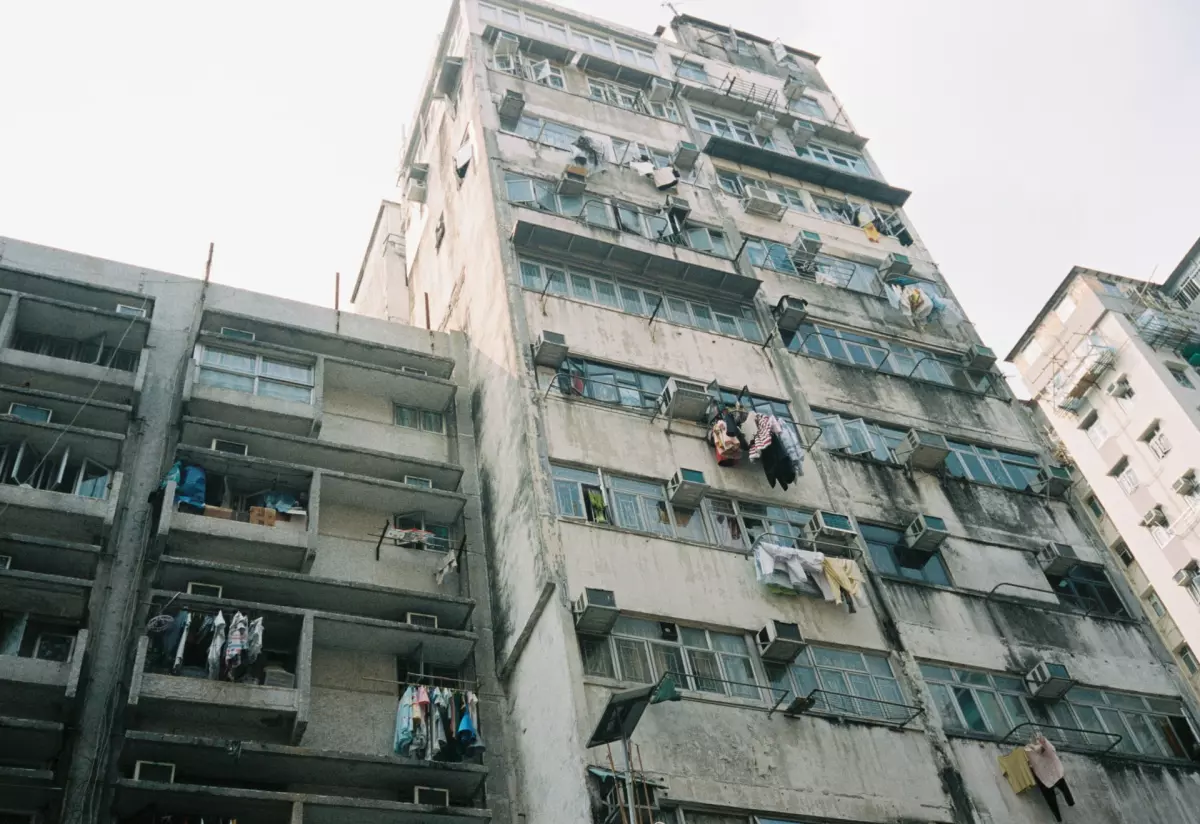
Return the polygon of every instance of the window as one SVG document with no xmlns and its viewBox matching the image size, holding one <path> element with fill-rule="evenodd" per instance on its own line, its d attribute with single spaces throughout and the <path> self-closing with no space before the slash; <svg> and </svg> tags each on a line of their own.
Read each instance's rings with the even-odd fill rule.
<svg viewBox="0 0 1200 824">
<path fill-rule="evenodd" d="M 573 127 L 547 120 L 526 115 L 514 119 L 501 118 L 501 129 L 536 142 L 573 152 L 576 150 L 575 142 L 582 136 L 582 131 Z"/>
<path fill-rule="evenodd" d="M 903 532 L 889 528 L 860 524 L 860 530 L 874 564 L 882 575 L 949 587 L 951 582 L 940 553 L 929 554 L 911 552 L 905 543 Z"/>
<path fill-rule="evenodd" d="M 1200 296 L 1200 281 L 1197 274 L 1194 273 L 1182 281 L 1175 296 L 1179 304 L 1186 309 Z"/>
<path fill-rule="evenodd" d="M 615 162 L 619 165 L 628 165 L 634 162 L 649 162 L 656 168 L 664 168 L 671 165 L 671 152 L 651 147 L 641 143 L 631 142 L 618 138 L 612 138 L 612 142 Z"/>
<path fill-rule="evenodd" d="M 811 519 L 811 513 L 802 510 L 723 499 L 714 498 L 705 500 L 717 545 L 732 549 L 749 550 L 757 538 L 770 534 L 775 544 L 798 546 L 805 524 Z"/>
<path fill-rule="evenodd" d="M 737 140 L 744 143 L 769 149 L 775 149 L 774 143 L 770 137 L 756 134 L 750 123 L 716 114 L 693 109 L 692 112 L 697 128 L 710 134 Z"/>
<path fill-rule="evenodd" d="M 789 107 L 792 112 L 804 116 L 811 117 L 823 120 L 827 119 L 826 115 L 820 103 L 815 99 L 805 96 L 801 96 L 789 102 Z"/>
<path fill-rule="evenodd" d="M 792 275 L 799 275 L 797 265 L 793 260 L 788 246 L 778 242 L 748 237 L 745 241 L 745 248 L 753 265 Z"/>
<path fill-rule="evenodd" d="M 753 673 L 750 649 L 744 635 L 720 632 L 620 615 L 609 638 L 579 636 L 584 659 L 585 674 L 641 683 L 653 683 L 666 673 L 675 675 L 679 688 L 700 692 L 726 695 L 760 701 L 764 699 L 764 693 Z"/>
<path fill-rule="evenodd" d="M 863 176 L 873 177 L 870 168 L 862 155 L 810 140 L 806 146 L 796 148 L 796 154 L 801 157 Z"/>
<path fill-rule="evenodd" d="M 24 421 L 33 422 L 49 422 L 52 417 L 52 409 L 20 403 L 11 403 L 7 414 Z"/>
<path fill-rule="evenodd" d="M 1176 382 L 1181 386 L 1188 389 L 1196 389 L 1189 376 L 1185 367 L 1171 365 L 1167 365 L 1167 369 Z"/>
<path fill-rule="evenodd" d="M 641 91 L 635 88 L 621 86 L 612 82 L 593 77 L 588 77 L 589 96 L 594 99 L 624 108 L 639 111 L 643 111 Z"/>
<path fill-rule="evenodd" d="M 1146 444 L 1151 452 L 1160 460 L 1164 459 L 1171 449 L 1171 445 L 1165 434 L 1161 429 L 1161 425 L 1156 421 L 1141 435 L 1140 440 Z"/>
<path fill-rule="evenodd" d="M 117 303 L 115 313 L 134 317 L 145 318 L 146 312 L 144 307 Z"/>
<path fill-rule="evenodd" d="M 676 76 L 702 83 L 708 83 L 709 79 L 706 71 L 703 65 L 692 61 L 688 61 L 678 58 L 672 58 L 676 68 Z"/>
<path fill-rule="evenodd" d="M 440 434 L 444 434 L 444 414 L 438 412 L 397 405 L 394 407 L 395 423 L 400 426 Z"/>
<path fill-rule="evenodd" d="M 1188 645 L 1184 644 L 1178 649 L 1176 653 L 1184 667 L 1190 675 L 1196 675 L 1200 669 L 1195 656 Z"/>
<path fill-rule="evenodd" d="M 814 409 L 817 424 L 821 427 L 821 443 L 826 450 L 872 458 L 877 461 L 895 463 L 894 449 L 905 440 L 906 430 L 899 429 L 868 422 L 860 418 L 854 419 L 846 415 Z"/>
<path fill-rule="evenodd" d="M 201 350 L 198 384 L 233 390 L 284 400 L 305 403 L 312 403 L 313 366 L 244 352 L 205 345 Z"/>
<path fill-rule="evenodd" d="M 539 84 L 562 90 L 566 90 L 566 83 L 563 69 L 558 65 L 548 60 L 542 60 L 530 64 L 529 71 L 533 80 Z"/>
<path fill-rule="evenodd" d="M 813 202 L 819 216 L 830 221 L 846 225 L 856 225 L 857 211 L 853 205 L 847 201 L 818 195 L 813 195 Z"/>
<path fill-rule="evenodd" d="M 1095 495 L 1088 495 L 1085 499 L 1084 503 L 1093 516 L 1098 519 L 1103 519 L 1105 515 L 1104 510 Z"/>
<path fill-rule="evenodd" d="M 1057 305 L 1053 311 L 1061 322 L 1066 323 L 1074 312 L 1076 307 L 1075 303 L 1070 296 L 1065 296 Z"/>
<path fill-rule="evenodd" d="M 718 182 L 724 192 L 740 198 L 744 196 L 746 186 L 752 186 L 760 188 L 766 191 L 770 199 L 789 208 L 803 212 L 807 212 L 807 208 L 804 193 L 801 189 L 750 177 L 726 170 L 718 170 Z"/>
<path fill-rule="evenodd" d="M 1042 356 L 1043 350 L 1038 341 L 1034 340 L 1027 345 L 1023 351 L 1024 358 L 1027 364 L 1032 365 Z"/>
<path fill-rule="evenodd" d="M 1009 452 L 987 447 L 951 441 L 947 441 L 951 451 L 945 464 L 951 476 L 970 479 L 975 482 L 995 485 L 1018 490 L 1027 490 L 1038 475 L 1041 465 L 1035 456 Z"/>
<path fill-rule="evenodd" d="M 1127 457 L 1122 457 L 1113 468 L 1109 471 L 1109 475 L 1115 477 L 1120 487 L 1127 495 L 1130 494 L 1138 488 L 1139 482 L 1136 474 Z"/>
<path fill-rule="evenodd" d="M 97 365 L 129 372 L 136 371 L 139 360 L 139 352 L 107 345 L 106 338 L 103 334 L 83 340 L 74 339 L 18 330 L 14 336 L 12 346 L 18 350 L 56 358 Z"/>
<path fill-rule="evenodd" d="M 871 295 L 879 295 L 878 270 L 873 266 L 825 254 L 816 255 L 815 267 L 816 271 L 815 278 L 818 283 L 837 286 L 848 290 Z"/>
<path fill-rule="evenodd" d="M 1098 416 L 1093 412 L 1084 422 L 1082 428 L 1093 445 L 1098 448 L 1108 439 L 1109 434 L 1106 426 L 1099 420 Z"/>
<path fill-rule="evenodd" d="M 416 530 L 426 534 L 422 535 L 416 540 L 397 539 L 397 544 L 439 551 L 447 551 L 451 544 L 451 527 L 428 522 L 423 515 L 397 515 L 393 516 L 393 526 L 399 530 Z"/>
<path fill-rule="evenodd" d="M 1125 541 L 1118 539 L 1110 548 L 1113 553 L 1120 559 L 1124 566 L 1128 567 L 1132 566 L 1135 560 Z"/>
<path fill-rule="evenodd" d="M 747 305 L 717 304 L 643 288 L 632 283 L 599 276 L 577 269 L 523 260 L 520 263 L 523 286 L 536 291 L 570 297 L 648 318 L 657 309 L 656 319 L 740 338 L 758 343 L 765 339 L 753 307 Z"/>
<path fill-rule="evenodd" d="M 1149 528 L 1152 537 L 1157 545 L 1161 548 L 1165 547 L 1175 536 L 1173 530 L 1170 526 L 1162 525 L 1154 525 Z"/>
<path fill-rule="evenodd" d="M 1166 608 L 1152 588 L 1144 597 L 1147 604 L 1155 616 L 1161 618 L 1166 614 Z"/>
<path fill-rule="evenodd" d="M 1113 617 L 1128 617 L 1128 612 L 1123 602 L 1112 585 L 1102 567 L 1086 564 L 1077 564 L 1063 576 L 1045 575 L 1062 604 L 1081 611 Z"/>
<path fill-rule="evenodd" d="M 905 701 L 887 656 L 809 645 L 791 665 L 766 664 L 766 672 L 774 690 L 785 690 L 796 696 L 806 696 L 818 689 L 824 691 L 815 697 L 814 712 L 896 721 L 907 719 L 913 712 L 903 705 Z"/>
<path fill-rule="evenodd" d="M 990 372 L 964 368 L 962 356 L 955 353 L 936 352 L 831 327 L 804 323 L 794 332 L 781 332 L 781 338 L 790 351 L 805 355 L 951 387 L 976 394 L 987 394 L 1004 397 Z"/>
<path fill-rule="evenodd" d="M 1125 296 L 1124 290 L 1122 286 L 1113 282 L 1105 280 L 1099 280 L 1100 287 L 1103 293 L 1107 295 L 1120 298 Z"/>
<path fill-rule="evenodd" d="M 559 391 L 567 395 L 577 395 L 598 401 L 645 411 L 654 411 L 666 380 L 665 376 L 570 357 L 564 364 L 556 378 Z"/>
<path fill-rule="evenodd" d="M 580 519 L 595 523 L 609 524 L 607 505 L 598 471 L 554 465 L 552 469 L 558 515 L 562 517 Z"/>
</svg>

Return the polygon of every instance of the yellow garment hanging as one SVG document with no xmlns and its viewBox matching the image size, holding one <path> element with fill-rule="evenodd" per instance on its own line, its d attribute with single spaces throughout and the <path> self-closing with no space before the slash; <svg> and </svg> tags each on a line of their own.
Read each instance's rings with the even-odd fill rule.
<svg viewBox="0 0 1200 824">
<path fill-rule="evenodd" d="M 1018 747 L 1006 755 L 998 757 L 1000 767 L 1014 793 L 1021 793 L 1035 786 L 1035 782 L 1028 757 L 1023 747 Z"/>
<path fill-rule="evenodd" d="M 867 223 L 862 228 L 867 237 L 870 242 L 876 243 L 880 242 L 881 234 L 877 228 L 871 223 Z"/>
<path fill-rule="evenodd" d="M 847 559 L 825 557 L 822 562 L 822 569 L 833 588 L 835 603 L 841 604 L 843 591 L 851 598 L 857 596 L 861 587 L 862 575 L 855 561 Z"/>
</svg>

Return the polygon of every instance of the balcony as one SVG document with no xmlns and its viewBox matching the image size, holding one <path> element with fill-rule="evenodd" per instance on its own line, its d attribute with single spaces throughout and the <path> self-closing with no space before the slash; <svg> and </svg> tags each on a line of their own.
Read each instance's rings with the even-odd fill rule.
<svg viewBox="0 0 1200 824">
<path fill-rule="evenodd" d="M 1105 345 L 1089 345 L 1086 350 L 1072 359 L 1061 372 L 1064 376 L 1061 383 L 1056 387 L 1054 396 L 1056 405 L 1068 409 L 1075 408 L 1077 400 L 1083 397 L 1089 389 L 1096 385 L 1105 372 L 1113 365 L 1116 359 L 1115 348 Z"/>
<path fill-rule="evenodd" d="M 732 259 L 692 249 L 686 246 L 612 228 L 515 203 L 517 207 L 513 238 L 515 245 L 558 255 L 572 256 L 593 264 L 602 264 L 637 274 L 675 281 L 682 285 L 748 300 L 759 290 L 759 280 L 741 275 Z"/>
<path fill-rule="evenodd" d="M 0 554 L 11 557 L 11 570 L 17 571 L 21 570 L 89 581 L 94 578 L 101 551 L 100 545 L 56 540 L 16 533 L 0 533 Z"/>
<path fill-rule="evenodd" d="M 5 742 L 5 754 L 0 757 L 0 763 L 8 762 L 41 765 L 53 761 L 58 755 L 64 743 L 64 725 L 59 722 L 6 716 L 0 716 L 0 740 Z"/>
<path fill-rule="evenodd" d="M 159 541 L 165 541 L 173 555 L 299 571 L 305 564 L 316 537 L 318 510 L 309 506 L 317 500 L 315 475 L 303 467 L 182 445 L 177 451 L 177 459 L 184 467 L 196 467 L 204 479 L 202 487 L 184 468 L 180 482 L 170 481 L 159 527 Z"/>
<path fill-rule="evenodd" d="M 704 151 L 710 156 L 748 165 L 760 169 L 897 207 L 903 206 L 911 192 L 889 185 L 881 180 L 845 171 L 801 157 L 793 152 L 778 151 L 743 142 L 733 138 L 710 135 L 705 144 Z"/>
<path fill-rule="evenodd" d="M 126 432 L 133 410 L 132 405 L 51 392 L 4 384 L 0 384 L 0 413 L 24 415 L 30 420 L 40 412 L 46 422 L 63 423 L 70 422 L 74 428 L 122 435 Z"/>
<path fill-rule="evenodd" d="M 6 715 L 52 720 L 61 716 L 75 699 L 89 631 L 65 623 L 26 614 L 6 613 L 0 616 L 3 644 L 0 654 L 0 704 Z"/>
<path fill-rule="evenodd" d="M 0 354 L 0 383 L 60 394 L 84 397 L 90 395 L 103 401 L 132 404 L 139 394 L 145 377 L 146 359 L 141 356 L 149 329 L 147 318 L 21 294 L 10 300 L 0 327 L 0 340 L 5 345 Z"/>
<path fill-rule="evenodd" d="M 323 383 L 326 390 L 336 390 L 374 397 L 385 397 L 399 404 L 439 411 L 447 410 L 454 397 L 457 386 L 447 378 L 416 371 L 411 367 L 387 367 L 335 357 L 325 357 Z"/>
<path fill-rule="evenodd" d="M 105 497 L 94 497 L 70 492 L 31 488 L 6 484 L 0 485 L 0 507 L 4 507 L 6 526 L 15 532 L 64 541 L 100 544 L 108 533 L 114 520 L 122 481 L 122 472 L 112 472 L 106 489 L 91 488 Z"/>
</svg>

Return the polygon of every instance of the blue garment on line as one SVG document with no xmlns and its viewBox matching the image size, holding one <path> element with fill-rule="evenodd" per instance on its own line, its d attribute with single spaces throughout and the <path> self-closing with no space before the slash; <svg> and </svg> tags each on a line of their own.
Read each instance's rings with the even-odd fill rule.
<svg viewBox="0 0 1200 824">
<path fill-rule="evenodd" d="M 469 710 L 469 704 L 464 700 L 460 699 L 460 719 L 456 735 L 463 752 L 467 754 L 474 754 L 486 749 L 472 720 Z"/>
<path fill-rule="evenodd" d="M 396 716 L 394 740 L 394 753 L 407 756 L 413 739 L 413 702 L 416 692 L 414 688 L 410 686 L 405 691 L 399 701 Z"/>
<path fill-rule="evenodd" d="M 206 490 L 206 473 L 203 468 L 192 465 L 180 465 L 179 476 L 175 496 L 175 503 L 183 502 L 200 509 L 205 506 Z"/>
</svg>

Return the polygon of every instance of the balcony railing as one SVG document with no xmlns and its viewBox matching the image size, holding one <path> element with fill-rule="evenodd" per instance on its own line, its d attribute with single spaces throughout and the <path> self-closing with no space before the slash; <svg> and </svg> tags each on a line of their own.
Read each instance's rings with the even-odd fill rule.
<svg viewBox="0 0 1200 824">
<path fill-rule="evenodd" d="M 1065 377 L 1055 390 L 1055 401 L 1059 407 L 1070 410 L 1078 408 L 1078 400 L 1092 387 L 1096 385 L 1100 378 L 1116 361 L 1116 351 L 1113 347 L 1105 345 L 1092 345 L 1087 351 L 1073 359 L 1063 371 Z"/>
<path fill-rule="evenodd" d="M 822 689 L 814 689 L 805 696 L 797 696 L 785 710 L 786 715 L 802 715 L 810 712 L 841 717 L 850 717 L 882 722 L 902 728 L 924 713 L 924 709 L 916 706 Z"/>
<path fill-rule="evenodd" d="M 1122 743 L 1123 738 L 1121 734 L 1098 730 L 1046 724 L 1038 722 L 1025 722 L 1015 726 L 1001 738 L 1000 744 L 1016 743 L 1028 737 L 1029 733 L 1040 732 L 1049 740 L 1057 745 L 1063 745 L 1103 754 L 1112 751 Z M 1021 730 L 1028 731 L 1025 735 L 1014 737 Z"/>
</svg>

